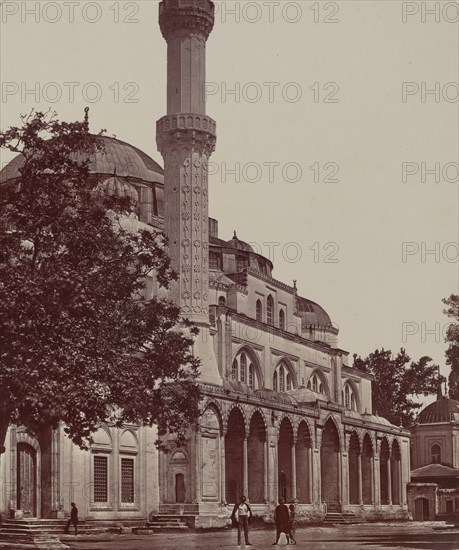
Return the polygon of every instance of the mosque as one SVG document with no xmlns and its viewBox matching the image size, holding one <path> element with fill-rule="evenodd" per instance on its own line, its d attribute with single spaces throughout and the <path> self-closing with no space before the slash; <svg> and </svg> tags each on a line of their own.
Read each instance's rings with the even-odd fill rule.
<svg viewBox="0 0 459 550">
<path fill-rule="evenodd" d="M 274 265 L 237 235 L 219 235 L 217 220 L 208 217 L 208 161 L 216 145 L 216 122 L 206 114 L 204 96 L 206 43 L 214 24 L 214 3 L 209 0 L 163 0 L 159 7 L 159 25 L 167 46 L 167 114 L 157 121 L 157 147 L 163 158 L 163 167 L 149 155 L 118 139 L 101 137 L 105 150 L 94 153 L 90 169 L 103 178 L 106 192 L 135 198 L 139 204 L 139 217 L 131 223 L 163 229 L 169 238 L 169 254 L 180 277 L 170 290 L 170 296 L 200 329 L 194 350 L 201 359 L 202 416 L 198 426 L 191 428 L 185 445 L 178 447 L 172 434 L 163 441 L 167 452 L 155 448 L 156 429 L 136 426 L 99 428 L 90 451 L 81 451 L 67 439 L 62 429 L 47 429 L 33 436 L 20 426 L 10 428 L 0 463 L 0 511 L 3 517 L 61 518 L 69 512 L 71 500 L 76 502 L 82 519 L 125 522 L 160 516 L 181 516 L 193 527 L 214 527 L 227 525 L 233 503 L 246 494 L 255 515 L 269 519 L 279 497 L 297 503 L 301 519 L 318 522 L 328 516 L 368 519 L 408 518 L 407 485 L 410 480 L 410 433 L 371 413 L 371 377 L 349 366 L 348 352 L 338 347 L 338 330 L 327 313 L 318 303 L 300 295 L 295 282 L 289 285 L 273 277 Z M 0 184 L 11 184 L 18 178 L 21 158 L 17 157 L 0 172 Z M 153 278 L 147 283 L 147 296 L 159 292 Z"/>
</svg>

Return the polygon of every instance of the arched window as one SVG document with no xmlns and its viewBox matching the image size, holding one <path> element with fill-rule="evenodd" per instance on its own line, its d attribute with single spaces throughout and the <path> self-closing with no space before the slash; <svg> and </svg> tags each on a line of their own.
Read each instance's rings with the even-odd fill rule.
<svg viewBox="0 0 459 550">
<path fill-rule="evenodd" d="M 224 306 L 226 305 L 226 301 L 225 297 L 221 296 L 220 296 L 218 300 L 218 305 L 220 306 Z"/>
<path fill-rule="evenodd" d="M 438 444 L 434 444 L 431 448 L 431 463 L 440 463 L 441 461 L 441 449 L 439 445 Z"/>
<path fill-rule="evenodd" d="M 289 368 L 286 364 L 282 362 L 276 369 L 273 378 L 273 389 L 276 391 L 283 392 L 292 390 L 294 386 L 292 374 L 289 372 Z"/>
<path fill-rule="evenodd" d="M 274 315 L 274 301 L 271 295 L 269 295 L 267 299 L 267 321 L 266 319 L 267 324 L 273 325 Z"/>
<path fill-rule="evenodd" d="M 317 393 L 324 393 L 324 388 L 322 383 L 319 377 L 316 373 L 313 373 L 308 382 L 307 387 L 309 389 Z"/>
<path fill-rule="evenodd" d="M 248 384 L 251 389 L 254 389 L 254 368 L 252 364 L 249 365 L 248 378 Z"/>
<path fill-rule="evenodd" d="M 236 359 L 233 361 L 232 368 L 232 379 L 236 381 L 238 380 L 238 363 Z"/>
<path fill-rule="evenodd" d="M 356 397 L 352 388 L 350 384 L 346 383 L 343 393 L 344 395 L 344 401 L 343 403 L 346 409 L 354 411 L 356 411 L 357 407 L 356 406 Z"/>
<path fill-rule="evenodd" d="M 233 362 L 231 372 L 231 379 L 248 385 L 252 389 L 256 390 L 259 386 L 259 382 L 256 370 L 256 365 L 250 361 L 250 355 L 245 351 L 241 351 L 236 357 Z"/>
<path fill-rule="evenodd" d="M 262 322 L 263 319 L 262 318 L 263 310 L 261 300 L 257 300 L 256 305 L 256 320 Z"/>
<path fill-rule="evenodd" d="M 240 359 L 240 380 L 242 383 L 246 383 L 246 377 L 247 363 L 246 356 L 243 352 Z"/>
<path fill-rule="evenodd" d="M 279 314 L 279 327 L 281 330 L 285 330 L 285 314 L 283 310 L 284 309 L 280 309 Z"/>
<path fill-rule="evenodd" d="M 285 370 L 283 366 L 281 366 L 279 372 L 279 390 L 280 392 L 284 392 L 285 390 Z"/>
</svg>

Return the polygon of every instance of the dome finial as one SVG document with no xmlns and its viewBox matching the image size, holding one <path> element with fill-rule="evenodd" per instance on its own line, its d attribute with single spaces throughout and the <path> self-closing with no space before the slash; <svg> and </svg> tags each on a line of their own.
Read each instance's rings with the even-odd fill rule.
<svg viewBox="0 0 459 550">
<path fill-rule="evenodd" d="M 87 132 L 89 132 L 89 114 L 88 116 L 89 111 L 89 107 L 87 105 L 84 110 L 85 114 L 84 119 L 84 130 Z"/>
<path fill-rule="evenodd" d="M 235 231 L 234 229 L 233 239 L 237 239 L 236 229 Z"/>
</svg>

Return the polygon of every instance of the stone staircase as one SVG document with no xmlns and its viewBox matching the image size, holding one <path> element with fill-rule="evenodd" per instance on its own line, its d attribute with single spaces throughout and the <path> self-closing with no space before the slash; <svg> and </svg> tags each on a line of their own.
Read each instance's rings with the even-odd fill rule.
<svg viewBox="0 0 459 550">
<path fill-rule="evenodd" d="M 161 514 L 157 515 L 151 516 L 150 520 L 147 524 L 147 528 L 151 529 L 155 532 L 160 531 L 171 531 L 188 530 L 189 528 L 187 521 L 194 521 L 194 516 L 189 517 L 181 515 L 171 515 Z"/>
<path fill-rule="evenodd" d="M 63 519 L 46 519 L 27 518 L 19 520 L 7 519 L 0 525 L 0 540 L 19 541 L 29 541 L 33 540 L 37 537 L 48 535 L 63 535 L 66 527 L 67 520 Z M 80 521 L 78 527 L 78 533 L 88 535 L 105 533 L 106 529 L 101 526 L 89 525 L 84 521 Z M 72 525 L 69 532 L 72 534 L 75 532 Z"/>
<path fill-rule="evenodd" d="M 5 519 L 0 526 L 0 540 L 19 541 L 28 541 L 33 540 L 37 537 L 48 535 L 63 536 L 68 519 L 47 519 L 26 518 L 19 520 Z M 146 529 L 146 523 L 145 518 L 130 519 L 132 520 L 113 521 L 91 520 L 81 520 L 78 524 L 78 535 L 97 535 L 109 532 L 121 533 L 121 526 L 130 528 L 134 533 L 136 529 Z M 70 525 L 69 534 L 74 535 L 74 528 Z"/>
<path fill-rule="evenodd" d="M 331 511 L 329 510 L 326 515 L 323 521 L 325 525 L 353 524 L 364 523 L 365 521 L 363 518 L 356 516 L 351 512 L 345 512 L 343 513 L 335 511 Z"/>
</svg>

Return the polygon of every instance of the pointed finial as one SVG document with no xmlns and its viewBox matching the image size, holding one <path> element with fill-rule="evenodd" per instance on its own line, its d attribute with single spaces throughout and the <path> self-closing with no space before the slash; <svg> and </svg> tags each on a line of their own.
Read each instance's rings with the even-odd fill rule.
<svg viewBox="0 0 459 550">
<path fill-rule="evenodd" d="M 114 177 L 118 176 L 117 175 L 117 168 L 115 165 L 114 170 Z"/>
<path fill-rule="evenodd" d="M 237 239 L 236 229 L 235 231 L 234 229 L 234 232 L 233 239 Z"/>
<path fill-rule="evenodd" d="M 448 394 L 447 389 L 447 382 L 445 379 L 444 384 L 444 388 L 445 396 L 449 395 Z"/>
<path fill-rule="evenodd" d="M 89 107 L 87 105 L 84 110 L 85 114 L 84 119 L 84 128 L 86 132 L 89 132 L 89 114 L 88 116 L 89 111 Z"/>
<path fill-rule="evenodd" d="M 297 289 L 297 280 L 293 280 L 293 287 L 296 292 Z"/>
</svg>

